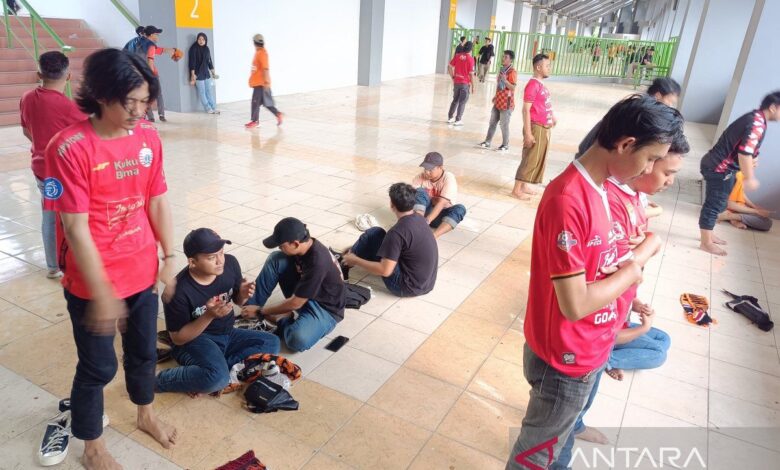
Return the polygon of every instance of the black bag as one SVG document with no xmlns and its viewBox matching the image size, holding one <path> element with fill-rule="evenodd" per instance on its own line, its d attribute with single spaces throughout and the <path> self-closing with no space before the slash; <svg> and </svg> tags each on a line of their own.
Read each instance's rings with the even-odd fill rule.
<svg viewBox="0 0 780 470">
<path fill-rule="evenodd" d="M 247 388 L 244 394 L 247 408 L 254 413 L 266 413 L 275 412 L 279 410 L 297 410 L 300 404 L 280 385 L 272 382 L 265 378 L 260 376 Z"/>
<path fill-rule="evenodd" d="M 749 296 L 741 296 L 733 294 L 724 289 L 723 292 L 732 297 L 732 301 L 726 302 L 726 306 L 732 310 L 743 315 L 756 325 L 760 329 L 767 332 L 771 330 L 774 325 L 769 316 L 761 307 L 755 297 Z"/>
<path fill-rule="evenodd" d="M 346 283 L 346 303 L 345 308 L 358 309 L 371 299 L 371 289 L 359 285 Z"/>
</svg>

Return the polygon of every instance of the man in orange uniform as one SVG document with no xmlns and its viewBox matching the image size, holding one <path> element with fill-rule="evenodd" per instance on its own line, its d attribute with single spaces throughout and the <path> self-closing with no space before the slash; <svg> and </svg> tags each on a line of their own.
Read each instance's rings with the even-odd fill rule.
<svg viewBox="0 0 780 470">
<path fill-rule="evenodd" d="M 281 125 L 283 120 L 283 115 L 275 106 L 271 92 L 271 83 L 269 69 L 268 54 L 264 47 L 264 38 L 262 34 L 255 34 L 253 38 L 254 45 L 256 50 L 252 64 L 251 74 L 249 80 L 249 85 L 253 90 L 251 106 L 251 121 L 244 125 L 248 129 L 254 128 L 259 126 L 259 111 L 261 105 L 265 105 L 269 111 L 277 117 L 277 125 Z"/>
</svg>

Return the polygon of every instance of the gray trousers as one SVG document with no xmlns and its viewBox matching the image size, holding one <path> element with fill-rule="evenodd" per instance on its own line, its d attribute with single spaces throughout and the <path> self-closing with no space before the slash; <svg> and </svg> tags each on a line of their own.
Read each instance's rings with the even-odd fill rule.
<svg viewBox="0 0 780 470">
<path fill-rule="evenodd" d="M 508 147 L 509 143 L 509 124 L 512 112 L 510 109 L 504 110 L 499 110 L 494 106 L 492 109 L 488 131 L 485 140 L 486 142 L 491 143 L 495 133 L 497 125 L 500 121 L 500 125 L 502 134 L 502 145 Z"/>
<path fill-rule="evenodd" d="M 157 107 L 159 116 L 164 118 L 165 114 L 163 95 L 161 85 L 160 87 L 158 96 L 156 100 Z M 154 120 L 154 116 L 153 111 L 150 105 L 147 110 L 147 115 L 146 113 L 147 120 L 152 121 Z"/>
<path fill-rule="evenodd" d="M 451 120 L 457 109 L 456 121 L 460 121 L 463 115 L 465 109 L 465 105 L 469 97 L 469 84 L 454 84 L 453 97 L 449 110 L 448 116 Z"/>
<path fill-rule="evenodd" d="M 484 82 L 485 78 L 486 75 L 488 70 L 489 64 L 485 64 L 479 63 L 477 65 L 477 72 L 478 78 L 480 82 Z"/>
<path fill-rule="evenodd" d="M 755 214 L 741 214 L 741 221 L 747 226 L 752 229 L 762 231 L 769 231 L 771 228 L 773 223 L 772 219 Z"/>
</svg>

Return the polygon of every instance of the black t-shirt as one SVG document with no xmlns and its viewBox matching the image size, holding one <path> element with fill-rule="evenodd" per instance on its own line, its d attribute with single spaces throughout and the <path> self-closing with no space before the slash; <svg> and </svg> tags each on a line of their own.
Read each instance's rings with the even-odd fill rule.
<svg viewBox="0 0 780 470">
<path fill-rule="evenodd" d="M 423 216 L 415 213 L 401 218 L 387 233 L 378 251 L 378 256 L 397 262 L 400 268 L 402 289 L 406 295 L 416 296 L 426 294 L 432 290 L 436 280 L 438 264 L 438 245 L 426 220 Z"/>
<path fill-rule="evenodd" d="M 641 62 L 644 66 L 645 65 L 652 63 L 653 59 L 653 56 L 648 53 L 646 53 L 642 58 Z"/>
<path fill-rule="evenodd" d="M 344 318 L 344 309 L 346 302 L 346 288 L 340 268 L 328 249 L 315 238 L 312 246 L 304 256 L 296 256 L 294 260 L 300 276 L 294 292 L 295 296 L 315 301 L 330 313 L 337 322 Z"/>
<path fill-rule="evenodd" d="M 730 124 L 721 135 L 712 149 L 702 158 L 701 169 L 722 173 L 740 171 L 738 154 L 742 154 L 757 158 L 759 154 L 759 149 L 764 138 L 766 129 L 766 120 L 763 113 L 759 110 L 754 110 L 743 115 Z"/>
<path fill-rule="evenodd" d="M 184 268 L 176 277 L 177 281 L 174 296 L 168 304 L 163 304 L 167 331 L 178 331 L 188 323 L 195 320 L 206 312 L 206 302 L 217 295 L 221 300 L 232 302 L 238 294 L 242 281 L 242 275 L 239 263 L 232 255 L 226 254 L 223 274 L 219 275 L 210 285 L 202 285 L 196 282 L 191 275 L 188 268 Z M 235 315 L 231 313 L 225 317 L 212 320 L 208 327 L 203 331 L 206 333 L 220 335 L 228 334 L 234 326 Z"/>
<path fill-rule="evenodd" d="M 479 62 L 482 64 L 487 64 L 491 58 L 495 56 L 494 52 L 494 48 L 492 44 L 484 46 L 479 49 Z"/>
<path fill-rule="evenodd" d="M 583 139 L 579 145 L 578 150 L 574 158 L 577 159 L 581 157 L 596 141 L 597 135 L 601 125 L 601 121 L 599 121 Z"/>
</svg>

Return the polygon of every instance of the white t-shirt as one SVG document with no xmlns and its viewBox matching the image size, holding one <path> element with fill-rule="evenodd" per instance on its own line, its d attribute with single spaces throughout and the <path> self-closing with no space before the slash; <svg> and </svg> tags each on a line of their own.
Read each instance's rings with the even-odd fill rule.
<svg viewBox="0 0 780 470">
<path fill-rule="evenodd" d="M 435 181 L 425 179 L 422 173 L 414 178 L 412 184 L 417 188 L 421 188 L 425 189 L 431 199 L 439 197 L 446 199 L 453 205 L 456 204 L 457 192 L 458 189 L 456 179 L 454 174 L 446 170 L 441 177 Z"/>
</svg>

